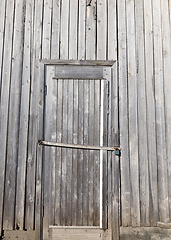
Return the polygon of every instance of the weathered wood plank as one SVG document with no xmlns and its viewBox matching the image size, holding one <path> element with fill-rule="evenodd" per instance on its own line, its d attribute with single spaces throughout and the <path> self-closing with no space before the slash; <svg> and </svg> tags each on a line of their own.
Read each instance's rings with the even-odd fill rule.
<svg viewBox="0 0 171 240">
<path fill-rule="evenodd" d="M 49 226 L 50 224 L 54 224 L 53 214 L 52 203 L 52 197 L 54 195 L 53 190 L 54 178 L 52 170 L 53 170 L 53 164 L 55 161 L 55 157 L 54 159 L 55 152 L 53 155 L 53 149 L 50 148 L 52 147 L 46 146 L 48 147 L 44 147 L 43 169 L 43 183 L 44 191 L 43 190 L 44 197 L 44 203 L 43 201 L 44 209 L 43 230 L 43 236 L 45 239 L 48 238 L 49 233 L 48 232 Z M 53 128 L 52 124 L 53 120 L 54 120 L 52 115 L 53 111 L 53 107 L 55 103 L 56 97 L 54 94 L 55 88 L 53 91 L 53 83 L 52 79 L 51 79 L 54 73 L 53 71 L 53 67 L 47 67 L 46 71 L 46 75 L 47 93 L 45 101 L 45 112 L 44 119 L 45 123 L 44 124 L 44 138 L 47 139 L 51 140 L 52 136 L 52 130 L 55 126 L 55 124 Z M 55 131 L 53 136 L 54 138 L 56 137 L 56 133 Z"/>
<path fill-rule="evenodd" d="M 115 61 L 111 60 L 110 61 L 106 60 L 105 61 L 103 60 L 65 60 L 61 59 L 61 60 L 48 59 L 44 58 L 45 59 L 41 59 L 40 61 L 45 64 L 52 65 L 70 65 L 83 66 L 81 65 L 88 66 L 111 66 L 113 65 Z M 94 57 L 95 55 L 95 51 L 90 53 L 91 53 Z M 91 43 L 91 40 L 90 43 L 88 43 L 88 41 L 87 40 L 87 44 L 89 44 Z"/>
<path fill-rule="evenodd" d="M 135 21 L 134 10 L 135 4 L 134 6 L 134 1 L 130 0 L 132 1 L 126 2 L 127 29 L 127 45 L 128 77 L 128 93 L 129 101 L 128 105 L 129 115 L 129 144 L 130 166 L 130 171 L 131 193 L 131 210 L 132 226 L 139 226 L 140 224 L 140 210 L 139 187 L 139 173 L 138 150 L 138 136 L 137 113 L 137 84 L 136 67 L 136 63 L 135 58 L 136 60 L 135 45 Z"/>
<path fill-rule="evenodd" d="M 78 155 L 78 151 L 75 149 L 73 149 L 73 171 L 72 188 L 72 225 L 75 226 L 76 226 L 77 218 L 77 211 L 74 210 L 77 209 L 77 197 L 78 199 L 77 192 L 77 180 L 78 182 L 77 175 L 77 167 Z M 76 144 L 78 143 L 78 108 L 79 104 L 78 99 L 78 80 L 74 80 L 73 93 L 73 112 L 73 120 L 74 118 L 73 127 L 73 143 Z"/>
<path fill-rule="evenodd" d="M 69 50 L 68 44 L 69 40 L 68 42 L 69 36 L 68 30 L 69 22 L 69 0 L 63 0 L 61 6 L 61 24 L 60 41 L 60 59 L 68 59 Z"/>
<path fill-rule="evenodd" d="M 91 0 L 93 1 L 87 1 L 86 8 L 86 60 L 93 60 L 95 59 L 96 49 L 96 23 L 97 17 L 96 15 L 97 11 L 96 0 Z"/>
<path fill-rule="evenodd" d="M 61 180 L 62 168 L 62 150 L 61 148 L 57 148 L 57 155 L 56 160 L 57 158 L 56 167 L 56 191 L 55 202 L 56 200 L 55 207 L 55 224 L 60 225 L 61 207 L 61 184 L 62 178 Z M 62 86 L 63 88 L 62 81 L 64 80 L 58 80 L 58 94 L 57 111 L 57 117 L 58 115 L 60 119 L 61 120 L 57 121 L 57 141 L 60 142 L 62 141 L 62 120 L 61 122 L 62 116 L 62 107 L 63 109 L 62 102 Z"/>
<path fill-rule="evenodd" d="M 126 20 L 125 16 L 126 12 L 125 7 L 125 1 L 121 0 L 118 3 L 118 44 L 119 74 L 118 79 L 119 77 L 119 105 L 120 127 L 120 146 L 122 150 L 122 154 L 120 159 L 121 163 L 121 204 L 122 210 L 121 214 L 122 218 L 122 226 L 127 226 L 131 225 L 130 210 L 131 195 L 130 176 L 130 169 L 128 168 L 130 160 L 129 161 L 128 140 L 128 98 L 127 93 L 128 95 L 127 76 L 127 62 L 126 39 Z"/>
<path fill-rule="evenodd" d="M 67 221 L 67 182 L 67 150 L 68 149 L 64 148 L 62 150 L 62 165 L 61 188 L 61 225 L 65 225 Z M 67 142 L 67 137 L 68 115 L 68 104 L 67 100 L 68 92 L 68 80 L 64 81 L 63 82 L 63 89 L 62 93 L 63 97 L 62 102 L 63 107 L 62 112 L 62 142 Z"/>
<path fill-rule="evenodd" d="M 70 239 L 75 240 L 82 240 L 87 239 L 91 240 L 104 239 L 108 239 L 109 235 L 108 231 L 103 232 L 103 230 L 101 230 L 98 228 L 80 227 L 74 227 L 72 228 L 52 228 L 50 229 L 50 233 L 52 237 L 52 240 L 66 240 Z"/>
<path fill-rule="evenodd" d="M 30 99 L 29 120 L 28 143 L 27 163 L 26 172 L 27 170 L 26 183 L 27 187 L 25 205 L 25 228 L 29 230 L 31 230 L 35 228 L 34 223 L 35 223 L 34 219 L 35 209 L 35 185 L 36 179 L 35 181 L 37 151 L 38 133 L 38 116 L 39 94 L 39 81 L 37 77 L 38 64 L 37 61 L 41 54 L 40 53 L 41 40 L 40 36 L 42 32 L 42 24 L 40 24 L 40 22 L 37 23 L 37 4 L 35 10 L 36 12 L 34 12 L 34 4 L 32 7 L 31 21 L 32 23 L 31 33 L 31 37 L 30 41 L 35 45 L 32 45 L 32 49 L 31 53 L 30 53 L 32 57 L 31 66 L 32 66 L 31 71 L 31 87 L 30 94 L 31 92 Z M 37 32 L 35 34 L 36 29 L 34 25 L 32 24 L 38 24 L 39 23 Z M 39 17 L 42 13 L 41 10 L 41 6 L 39 9 L 40 13 Z M 37 39 L 35 41 L 35 43 L 33 39 Z M 35 23 L 34 21 L 35 18 Z"/>
<path fill-rule="evenodd" d="M 88 172 L 89 185 L 88 186 L 89 200 L 88 205 L 89 203 L 88 210 L 89 214 L 88 215 L 88 224 L 89 226 L 93 226 L 94 214 L 94 200 L 95 202 L 94 195 L 94 151 L 90 151 L 89 153 Z M 95 98 L 94 91 L 95 91 L 94 87 L 95 85 L 94 80 L 90 80 L 89 105 L 89 143 L 90 145 L 94 145 L 94 136 L 95 128 L 94 128 L 96 120 L 95 119 Z"/>
<path fill-rule="evenodd" d="M 168 220 L 167 221 L 171 222 L 171 184 L 170 186 L 171 180 L 171 160 L 170 156 L 171 152 L 170 153 L 171 143 L 170 134 L 171 130 L 170 126 L 171 116 L 170 101 L 171 103 L 171 93 L 170 95 L 171 89 L 170 79 L 171 71 L 170 67 L 171 65 L 171 41 L 170 37 L 171 31 L 169 23 L 169 8 L 168 4 L 170 4 L 166 1 L 161 1 L 161 6 L 162 26 L 162 36 L 163 50 L 162 48 L 163 54 L 163 61 L 164 81 L 165 104 L 166 126 L 166 143 L 167 149 L 166 147 L 167 155 L 167 161 L 165 164 L 164 168 L 168 169 L 168 181 L 169 205 L 169 209 L 170 215 Z"/>
<path fill-rule="evenodd" d="M 72 197 L 73 199 L 72 190 L 72 181 L 74 181 L 75 176 L 72 175 L 73 166 L 72 161 L 73 157 L 72 154 L 73 150 L 71 149 L 67 149 L 67 161 L 66 165 L 67 169 L 66 180 L 67 187 L 66 198 L 66 214 L 67 212 L 66 219 L 66 224 L 67 226 L 71 226 L 72 224 Z M 75 80 L 70 80 L 68 83 L 68 93 L 66 97 L 68 102 L 68 111 L 67 115 L 68 119 L 67 134 L 67 143 L 72 143 L 73 139 L 73 124 L 74 120 L 73 111 L 74 111 L 73 106 L 73 94 L 74 96 L 73 89 L 73 81 Z"/>
<path fill-rule="evenodd" d="M 48 116 L 46 116 L 50 125 L 50 137 L 51 141 L 56 141 L 57 139 L 57 113 L 56 115 L 57 109 L 57 82 L 52 80 L 50 77 L 49 82 L 50 83 L 45 82 L 47 83 L 48 92 L 48 96 L 46 96 L 50 98 L 50 104 L 46 107 L 51 109 Z M 56 153 L 57 149 L 55 148 L 51 148 L 50 151 L 50 158 L 49 160 L 51 164 L 50 169 L 51 184 L 50 205 L 49 213 L 50 215 L 50 224 L 54 225 L 55 223 L 55 206 L 56 186 L 56 161 L 57 161 L 56 157 Z M 51 77 L 54 73 L 54 66 L 51 71 L 52 71 L 52 74 Z"/>
<path fill-rule="evenodd" d="M 43 119 L 44 108 L 43 110 L 44 102 L 44 65 L 38 60 L 41 59 L 42 50 L 41 47 L 42 47 L 41 43 L 42 37 L 42 30 L 43 4 L 41 0 L 37 0 L 39 1 L 35 1 L 34 30 L 34 56 L 33 60 L 34 68 L 37 69 L 34 73 L 34 78 L 37 79 L 38 85 L 37 87 L 38 91 L 38 139 L 42 139 L 43 137 L 43 124 L 44 118 Z M 43 227 L 42 216 L 43 193 L 42 181 L 43 183 L 42 170 L 42 162 L 43 148 L 38 146 L 37 147 L 37 151 L 36 172 L 36 185 L 35 212 L 35 223 L 36 239 L 41 239 L 43 236 L 42 225 Z"/>
<path fill-rule="evenodd" d="M 163 66 L 162 43 L 161 19 L 160 0 L 154 0 L 153 3 L 153 18 L 154 40 L 154 67 L 155 71 L 154 75 L 155 79 L 155 95 L 156 117 L 156 127 L 157 149 L 158 171 L 158 182 L 159 204 L 159 221 L 165 222 L 169 221 L 169 216 L 168 195 L 168 181 L 166 177 L 167 175 L 166 154 L 165 135 L 165 121 L 164 98 L 164 82 L 163 84 L 164 79 Z"/>
<path fill-rule="evenodd" d="M 146 110 L 146 97 L 145 74 L 145 67 L 144 44 L 144 31 L 143 12 L 144 14 L 143 5 L 143 0 L 139 1 L 135 0 L 135 8 L 136 42 L 136 53 L 137 75 L 137 82 L 138 90 L 137 88 L 138 100 L 138 136 L 139 156 L 139 160 L 140 182 L 140 186 L 139 184 L 140 192 L 140 220 L 141 226 L 150 226 L 149 215 L 149 181 L 148 160 L 147 137 Z"/>
<path fill-rule="evenodd" d="M 89 214 L 88 207 L 89 200 L 88 185 L 89 180 L 88 175 L 88 167 L 89 151 L 85 151 L 84 149 L 83 156 L 83 226 L 87 226 L 88 224 L 88 216 Z M 83 101 L 83 120 L 84 118 L 83 125 L 83 144 L 85 145 L 89 144 L 89 105 L 89 80 L 87 81 L 84 80 L 84 84 L 83 86 L 84 90 Z"/>
<path fill-rule="evenodd" d="M 52 5 L 52 24 L 51 29 L 52 27 L 51 46 L 51 58 L 54 59 L 59 59 L 59 50 L 60 42 L 59 44 L 60 32 L 60 17 L 61 1 L 59 0 L 53 0 Z"/>
<path fill-rule="evenodd" d="M 21 100 L 20 117 L 19 136 L 18 159 L 17 177 L 16 198 L 16 205 L 15 226 L 18 226 L 18 228 L 23 229 L 24 227 L 24 222 L 25 192 L 26 167 L 27 155 L 27 147 L 28 127 L 29 105 L 30 98 L 31 72 L 31 64 L 30 66 L 31 59 L 32 43 L 31 45 L 32 35 L 32 22 L 33 6 L 32 1 L 27 1 L 26 6 L 25 28 L 24 39 L 24 44 L 23 67 L 22 81 L 21 94 Z"/>
<path fill-rule="evenodd" d="M 73 79 L 99 79 L 103 78 L 103 68 L 94 66 L 90 67 L 92 66 L 61 66 L 60 68 L 60 66 L 56 68 L 55 78 L 59 78 L 66 79 L 70 78 Z"/>
<path fill-rule="evenodd" d="M 2 82 L 1 86 L 0 111 L 0 131 L 1 135 L 0 142 L 0 181 L 1 185 L 0 198 L 0 229 L 2 229 L 2 220 L 3 208 L 4 186 L 5 171 L 6 149 L 7 132 L 8 112 L 9 94 L 10 80 L 10 76 L 11 72 L 10 73 L 9 69 L 11 70 L 11 64 L 12 44 L 13 24 L 13 20 L 14 2 L 12 1 L 7 1 L 6 10 L 6 14 L 5 29 L 6 29 L 4 37 L 4 49 L 3 58 L 2 60 L 4 63 L 2 67 L 2 73 L 1 71 L 3 81 Z"/>
<path fill-rule="evenodd" d="M 18 145 L 18 133 L 19 117 L 20 105 L 18 104 L 20 100 L 20 91 L 22 75 L 22 64 L 23 30 L 23 26 L 22 22 L 23 16 L 23 5 L 17 1 L 15 5 L 13 1 L 9 1 L 7 7 L 7 17 L 10 20 L 5 22 L 8 24 L 7 31 L 10 31 L 5 35 L 9 38 L 4 41 L 7 41 L 9 45 L 5 47 L 12 51 L 12 56 L 10 51 L 8 57 L 8 62 L 4 62 L 4 65 L 8 65 L 11 61 L 12 58 L 11 69 L 3 69 L 8 78 L 11 73 L 10 91 L 9 108 L 6 106 L 9 111 L 8 120 L 8 125 L 7 148 L 6 171 L 5 185 L 4 208 L 4 229 L 13 229 L 14 227 L 15 217 L 14 213 L 15 209 L 15 197 L 16 177 Z M 8 95 L 4 88 L 2 89 L 3 93 L 6 93 L 6 104 L 8 101 Z M 9 79 L 4 77 L 3 81 L 8 85 Z M 13 11 L 13 10 L 19 12 L 16 16 Z M 3 140 L 4 142 L 6 138 L 2 133 Z M 1 116 L 6 115 L 3 112 Z M 3 101 L 0 103 L 5 105 Z M 3 121 L 6 119 L 0 119 Z M 6 151 L 4 155 L 6 157 Z M 14 30 L 11 29 L 14 27 Z M 15 6 L 15 10 L 13 7 Z M 15 80 L 18 79 L 18 81 Z"/>
<path fill-rule="evenodd" d="M 108 34 L 107 38 L 108 42 L 107 43 L 107 47 L 108 53 L 107 51 L 108 60 L 116 60 L 117 58 L 117 11 L 116 13 L 117 9 L 116 0 L 108 0 L 107 5 L 108 8 L 107 13 L 108 28 L 107 33 Z"/>
<path fill-rule="evenodd" d="M 150 199 L 149 203 L 150 213 L 150 225 L 152 226 L 156 226 L 158 219 L 158 196 L 157 183 L 156 185 L 157 179 L 157 167 L 156 144 L 156 136 L 155 113 L 155 98 L 154 93 L 155 95 L 154 88 L 153 63 L 153 51 L 150 50 L 153 49 L 153 37 L 152 14 L 152 5 L 151 1 L 145 0 L 144 1 L 144 24 L 145 46 L 145 63 L 146 85 L 147 108 L 147 132 L 148 150 L 149 172 L 149 195 Z"/>
<path fill-rule="evenodd" d="M 86 44 L 86 0 L 79 0 L 79 8 L 78 12 L 79 10 L 78 19 L 78 59 L 82 59 L 83 60 L 85 59 L 85 55 L 86 49 L 85 50 Z"/>
<path fill-rule="evenodd" d="M 77 175 L 78 179 L 77 182 L 77 199 L 78 197 L 77 204 L 77 213 L 76 226 L 82 226 L 83 222 L 83 193 L 82 195 L 83 187 L 83 150 L 78 150 L 77 170 Z M 83 112 L 83 108 L 84 104 L 83 100 L 84 92 L 84 87 L 83 85 L 84 81 L 82 80 L 80 80 L 78 84 L 78 101 L 79 105 L 78 112 L 78 142 L 79 144 L 83 144 L 83 116 L 84 118 Z"/>
<path fill-rule="evenodd" d="M 50 58 L 50 55 L 49 55 L 51 52 L 51 27 L 52 21 L 51 23 L 52 17 L 52 0 L 48 1 L 50 0 L 45 0 L 44 2 L 44 6 L 43 23 L 43 28 L 42 45 L 42 56 L 44 57 L 48 57 L 48 54 Z"/>
<path fill-rule="evenodd" d="M 114 155 L 114 152 L 112 152 L 111 160 L 111 164 L 110 166 L 108 161 L 108 163 L 109 168 L 108 171 L 112 171 L 111 178 L 111 194 L 112 192 L 111 201 L 111 223 L 112 239 L 119 239 L 119 232 L 121 223 L 120 222 L 120 170 L 120 158 Z M 113 67 L 113 69 L 110 69 L 111 73 L 109 75 L 111 79 L 111 84 L 109 90 L 109 101 L 112 101 L 111 102 L 111 113 L 109 108 L 109 112 L 111 120 L 111 137 L 109 134 L 109 138 L 111 138 L 111 145 L 115 146 L 113 145 L 119 146 L 120 142 L 119 135 L 119 122 L 118 114 L 119 116 L 118 95 L 119 92 L 118 87 L 118 64 L 116 63 Z M 109 173 L 108 174 L 108 178 L 110 178 Z M 110 107 L 110 102 L 109 103 L 109 107 Z M 108 129 L 110 126 L 109 124 Z"/>
<path fill-rule="evenodd" d="M 97 58 L 98 60 L 102 60 L 106 59 L 107 49 L 106 50 L 107 44 L 107 1 L 105 0 L 97 0 Z"/>
<path fill-rule="evenodd" d="M 78 49 L 77 50 L 78 38 L 78 20 L 78 0 L 72 0 L 74 1 L 70 1 L 70 5 L 69 24 L 70 22 L 69 27 L 69 59 L 77 59 Z M 83 38 L 84 39 L 82 35 L 81 38 Z M 83 31 L 83 29 L 80 30 Z"/>
<path fill-rule="evenodd" d="M 100 222 L 99 223 L 100 217 L 100 153 L 96 151 L 94 153 L 94 200 L 95 198 L 94 203 L 94 226 L 99 226 Z M 94 144 L 101 146 L 100 145 L 100 79 L 98 82 L 98 80 L 94 82 L 94 117 L 95 119 L 93 129 L 94 127 Z M 99 107 L 96 107 L 97 106 Z"/>
<path fill-rule="evenodd" d="M 5 23 L 6 7 L 6 2 L 8 1 L 4 0 L 1 3 L 0 16 L 0 20 L 1 24 L 0 29 L 0 88 L 1 90 L 2 77 L 1 79 L 2 72 L 3 60 L 4 44 L 5 28 Z"/>
</svg>

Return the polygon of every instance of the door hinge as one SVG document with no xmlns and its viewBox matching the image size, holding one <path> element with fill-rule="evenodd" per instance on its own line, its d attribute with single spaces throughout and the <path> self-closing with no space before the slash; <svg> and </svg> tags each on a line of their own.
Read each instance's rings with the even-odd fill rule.
<svg viewBox="0 0 171 240">
<path fill-rule="evenodd" d="M 44 206 L 42 204 L 42 217 L 44 217 Z"/>
<path fill-rule="evenodd" d="M 47 85 L 45 85 L 45 87 L 44 92 L 46 96 L 47 94 Z"/>
</svg>

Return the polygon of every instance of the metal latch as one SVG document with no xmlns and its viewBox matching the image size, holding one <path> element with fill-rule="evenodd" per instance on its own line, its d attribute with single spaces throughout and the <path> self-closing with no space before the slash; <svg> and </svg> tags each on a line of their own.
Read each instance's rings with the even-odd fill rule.
<svg viewBox="0 0 171 240">
<path fill-rule="evenodd" d="M 120 157 L 121 155 L 121 150 L 117 149 L 115 151 L 115 155 Z"/>
</svg>

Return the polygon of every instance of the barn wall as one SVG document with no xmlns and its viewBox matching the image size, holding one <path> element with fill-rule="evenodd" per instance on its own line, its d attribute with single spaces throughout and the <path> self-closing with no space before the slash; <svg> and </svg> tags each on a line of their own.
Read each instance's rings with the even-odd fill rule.
<svg viewBox="0 0 171 240">
<path fill-rule="evenodd" d="M 0 109 L 1 119 L 0 162 L 1 172 L 0 179 L 2 191 L 0 193 L 0 224 L 3 220 L 3 228 L 9 230 L 15 228 L 31 230 L 35 228 L 35 211 L 36 205 L 40 203 L 40 182 L 41 168 L 37 159 L 37 145 L 38 139 L 42 139 L 42 130 L 43 112 L 41 99 L 43 90 L 43 77 L 39 60 L 43 58 L 52 59 L 88 59 L 90 60 L 99 59 L 107 60 L 116 59 L 117 52 L 116 23 L 116 2 L 112 0 L 106 1 L 91 1 L 65 0 L 61 1 L 57 0 L 28 0 L 24 1 L 16 0 L 3 0 L 0 12 L 1 27 L 0 32 L 1 36 L 0 41 L 0 64 L 1 69 L 0 73 L 1 85 L 1 105 Z"/>
<path fill-rule="evenodd" d="M 171 185 L 171 181 L 170 132 L 171 128 L 170 121 L 171 118 L 170 99 L 171 84 L 170 79 L 171 47 L 170 36 L 170 16 L 171 2 L 163 0 L 145 1 L 147 0 L 134 1 L 118 1 L 118 52 L 119 74 L 119 93 L 120 123 L 120 143 L 122 150 L 122 156 L 120 161 L 121 167 L 121 216 L 122 226 L 156 226 L 158 221 L 167 222 L 171 222 Z"/>
<path fill-rule="evenodd" d="M 0 95 L 0 130 L 1 134 L 0 141 L 0 225 L 3 221 L 3 228 L 8 230 L 17 228 L 35 230 L 35 209 L 40 204 L 41 168 L 37 159 L 37 141 L 42 138 L 41 122 L 42 118 L 42 102 L 40 98 L 43 90 L 42 71 L 39 60 L 43 58 L 54 59 L 89 59 L 107 60 L 118 59 L 119 99 L 119 111 L 120 143 L 122 150 L 122 155 L 120 160 L 121 174 L 121 226 L 156 226 L 158 221 L 171 222 L 171 160 L 170 156 L 171 146 L 171 140 L 169 135 L 171 126 L 171 110 L 170 105 L 171 99 L 171 85 L 170 81 L 171 71 L 171 45 L 170 40 L 171 2 L 167 0 L 121 0 L 117 1 L 111 0 L 65 0 L 61 1 L 57 0 L 2 0 L 0 11 L 0 84 L 1 88 Z"/>
</svg>

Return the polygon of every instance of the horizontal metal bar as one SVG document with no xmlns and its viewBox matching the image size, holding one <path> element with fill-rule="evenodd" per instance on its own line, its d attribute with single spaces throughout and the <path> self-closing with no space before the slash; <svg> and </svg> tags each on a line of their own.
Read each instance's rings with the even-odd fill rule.
<svg viewBox="0 0 171 240">
<path fill-rule="evenodd" d="M 120 148 L 118 147 L 111 147 L 99 146 L 95 146 L 81 145 L 75 144 L 61 143 L 46 141 L 40 140 L 39 143 L 39 145 L 51 146 L 56 147 L 74 148 L 80 149 L 93 150 L 104 150 L 111 151 L 120 150 Z"/>
</svg>

